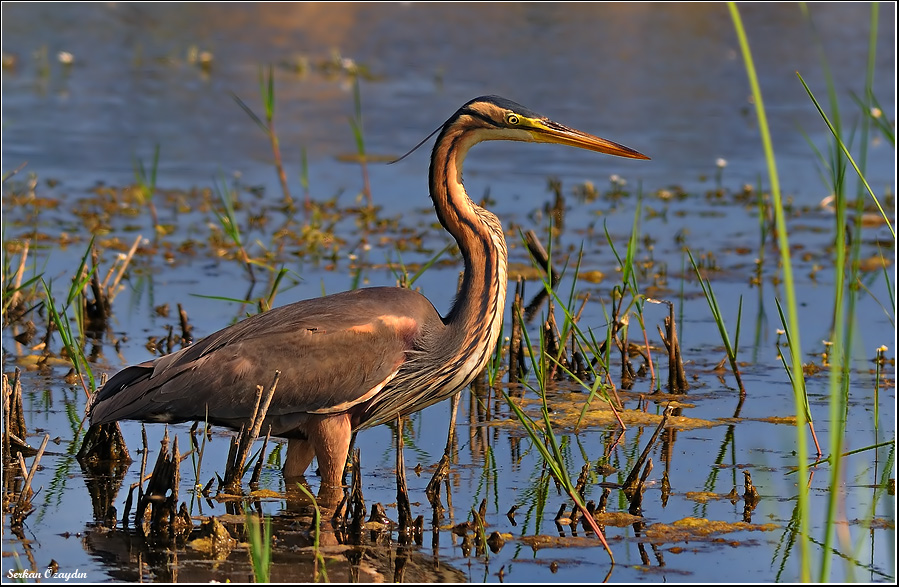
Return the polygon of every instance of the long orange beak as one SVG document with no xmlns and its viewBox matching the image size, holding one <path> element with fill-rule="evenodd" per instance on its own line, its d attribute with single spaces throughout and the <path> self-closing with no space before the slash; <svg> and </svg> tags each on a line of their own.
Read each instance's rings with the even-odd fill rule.
<svg viewBox="0 0 899 587">
<path fill-rule="evenodd" d="M 528 130 L 535 141 L 548 143 L 561 144 L 626 158 L 649 160 L 648 156 L 621 144 L 570 128 L 548 119 L 531 120 Z"/>
</svg>

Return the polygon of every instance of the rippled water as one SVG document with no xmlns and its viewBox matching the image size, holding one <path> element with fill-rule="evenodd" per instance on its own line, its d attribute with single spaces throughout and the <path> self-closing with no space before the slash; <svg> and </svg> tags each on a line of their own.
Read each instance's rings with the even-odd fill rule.
<svg viewBox="0 0 899 587">
<path fill-rule="evenodd" d="M 359 167 L 342 156 L 356 152 L 348 118 L 354 112 L 351 79 L 339 70 L 330 75 L 318 64 L 349 59 L 372 74 L 360 84 L 367 152 L 395 158 L 411 148 L 465 101 L 480 94 L 499 93 L 571 126 L 627 144 L 652 156 L 652 162 L 625 161 L 558 147 L 495 143 L 476 147 L 466 167 L 466 185 L 476 200 L 488 194 L 508 230 L 513 263 L 528 264 L 514 228 L 547 231 L 548 176 L 561 179 L 568 206 L 564 231 L 552 245 L 557 253 L 585 252 L 583 270 L 604 272 L 606 281 L 578 286 L 592 294 L 582 324 L 605 332 L 604 306 L 617 268 L 603 231 L 606 227 L 621 252 L 630 233 L 639 189 L 645 193 L 640 256 L 667 267 L 667 283 L 655 296 L 676 302 L 691 388 L 683 415 L 712 421 L 711 427 L 671 430 L 652 454 L 655 463 L 642 508 L 647 526 L 695 517 L 732 522 L 744 520 L 742 501 L 698 501 L 693 492 L 743 490 L 743 470 L 749 470 L 763 497 L 750 518 L 773 529 L 728 532 L 717 542 L 658 542 L 633 527 L 606 529 L 618 565 L 611 567 L 602 548 L 570 540 L 555 548 L 532 549 L 526 537 L 559 534 L 552 518 L 565 501 L 545 475 L 541 460 L 495 391 L 463 395 L 448 521 L 461 522 L 486 498 L 488 528 L 514 536 L 497 555 L 467 554 L 459 537 L 427 527 L 424 547 L 410 549 L 407 580 L 568 582 L 617 581 L 796 581 L 799 575 L 790 523 L 796 491 L 794 427 L 764 419 L 795 414 L 791 388 L 777 357 L 776 252 L 770 247 L 763 286 L 748 284 L 760 248 L 754 204 L 706 198 L 720 184 L 730 192 L 768 182 L 746 78 L 727 9 L 722 4 L 119 4 L 3 4 L 3 173 L 28 162 L 11 183 L 37 175 L 36 195 L 61 201 L 33 220 L 27 207 L 10 206 L 4 187 L 4 245 L 39 230 L 57 244 L 62 231 L 77 241 L 31 250 L 37 267 L 63 291 L 90 238 L 70 211 L 99 183 L 118 187 L 134 182 L 135 159 L 148 164 L 159 145 L 159 186 L 169 191 L 211 187 L 220 174 L 261 190 L 247 208 L 273 216 L 268 224 L 247 231 L 253 252 L 270 242 L 280 192 L 266 137 L 234 102 L 232 92 L 258 110 L 259 66 L 276 64 L 277 128 L 290 183 L 298 196 L 305 153 L 311 197 L 352 206 L 361 190 Z M 858 3 L 811 4 L 813 27 L 795 4 L 741 5 L 764 93 L 784 189 L 795 204 L 790 226 L 798 279 L 803 348 L 810 362 L 821 361 L 832 308 L 832 216 L 817 205 L 829 192 L 812 146 L 825 151 L 830 136 L 794 74 L 799 71 L 822 100 L 826 95 L 824 61 L 836 84 L 847 128 L 859 124 L 852 95 L 863 89 L 871 7 Z M 221 564 L 141 546 L 133 535 L 98 531 L 85 477 L 72 456 L 76 429 L 67 410 L 83 411 L 83 391 L 63 381 L 63 363 L 46 372 L 28 371 L 32 354 L 3 330 L 4 372 L 22 367 L 30 442 L 38 445 L 45 431 L 53 440 L 33 484 L 40 489 L 22 535 L 13 535 L 4 519 L 3 576 L 16 567 L 85 572 L 84 580 L 237 580 L 249 577 L 242 551 Z M 242 267 L 203 250 L 195 257 L 143 258 L 114 306 L 114 330 L 123 344 L 102 346 L 96 370 L 110 373 L 151 356 L 144 343 L 178 321 L 156 314 L 154 306 L 182 303 L 200 337 L 244 315 L 246 308 L 199 296 L 250 297 Z M 395 227 L 363 235 L 351 219 L 336 225 L 346 242 L 333 266 L 298 256 L 278 305 L 352 287 L 350 253 L 370 262 L 360 274 L 368 285 L 394 284 L 395 275 L 382 264 L 397 260 L 396 239 L 415 235 L 436 252 L 447 240 L 434 226 L 426 191 L 427 152 L 423 149 L 399 164 L 369 166 L 374 201 Z M 850 545 L 842 542 L 832 578 L 882 582 L 895 580 L 895 497 L 875 501 L 872 486 L 894 475 L 892 451 L 883 448 L 846 461 L 844 514 L 852 522 L 874 514 L 886 524 L 869 533 L 852 523 Z M 879 305 L 889 299 L 881 276 L 871 273 L 859 309 L 847 451 L 895 438 L 895 387 L 888 386 L 875 401 L 870 360 L 881 343 L 894 355 L 896 330 Z M 740 403 L 730 375 L 712 369 L 724 354 L 706 303 L 684 266 L 682 241 L 696 253 L 713 253 L 721 269 L 711 280 L 730 325 L 743 298 L 742 359 L 748 399 Z M 570 474 L 608 454 L 619 471 L 588 486 L 587 499 L 599 500 L 599 481 L 619 480 L 645 445 L 654 426 L 634 426 L 614 445 L 615 428 L 596 424 L 576 433 L 561 425 Z M 405 452 L 414 514 L 431 518 L 423 490 L 442 451 L 449 407 L 445 402 L 412 417 Z M 388 504 L 394 501 L 392 430 L 384 426 L 360 434 L 366 500 Z M 895 8 L 881 6 L 874 88 L 887 120 L 895 120 Z M 222 471 L 228 436 L 218 430 L 197 478 L 185 461 L 183 496 L 195 514 L 225 514 L 226 507 L 195 499 L 187 490 Z M 161 203 L 160 220 L 178 227 L 171 240 L 207 239 L 213 216 L 188 195 L 190 209 Z M 877 194 L 894 193 L 895 150 L 882 138 L 869 144 L 868 179 Z M 444 313 L 451 303 L 460 266 L 451 263 L 428 270 L 416 284 Z M 297 546 L 276 551 L 274 579 L 311 580 L 307 553 Z M 605 192 L 613 174 L 625 179 L 630 198 L 579 203 L 571 189 L 587 180 Z M 827 377 L 818 374 L 808 384 L 819 439 L 828 437 Z M 364 577 L 396 578 L 397 559 L 389 549 L 371 549 Z M 277 529 L 283 545 L 304 528 L 284 499 L 263 505 L 287 525 Z M 150 227 L 147 217 L 115 217 L 109 234 L 129 241 Z M 874 257 L 889 234 L 883 226 L 864 234 L 864 255 Z M 814 508 L 824 508 L 827 474 L 811 480 Z M 114 502 L 119 512 L 139 466 L 133 463 Z M 132 456 L 140 444 L 140 425 L 123 425 Z M 261 485 L 283 491 L 280 472 L 266 469 Z M 657 194 L 679 185 L 690 197 L 666 201 Z M 412 249 L 401 253 L 404 263 L 423 262 L 430 254 Z M 151 465 L 162 429 L 148 426 Z M 211 52 L 211 69 L 190 62 L 192 53 Z M 668 310 L 648 308 L 651 333 Z M 661 501 L 662 472 L 668 473 L 673 495 Z M 186 447 L 188 425 L 170 428 Z M 649 401 L 646 409 L 659 415 L 664 405 Z M 59 52 L 71 53 L 72 65 L 61 64 Z M 505 512 L 519 504 L 514 526 Z M 634 394 L 626 407 L 642 405 Z M 343 577 L 334 563 L 332 581 Z"/>
</svg>

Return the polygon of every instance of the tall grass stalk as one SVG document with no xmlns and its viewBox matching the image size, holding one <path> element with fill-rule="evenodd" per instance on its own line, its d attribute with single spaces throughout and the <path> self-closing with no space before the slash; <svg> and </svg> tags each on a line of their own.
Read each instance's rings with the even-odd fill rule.
<svg viewBox="0 0 899 587">
<path fill-rule="evenodd" d="M 41 277 L 41 282 L 45 290 L 47 307 L 50 313 L 50 318 L 60 337 L 65 350 L 79 379 L 80 384 L 89 398 L 95 388 L 95 379 L 89 362 L 84 352 L 83 341 L 83 330 L 80 337 L 76 338 L 71 326 L 67 312 L 68 306 L 59 309 L 55 303 L 51 287 Z"/>
<path fill-rule="evenodd" d="M 363 192 L 368 206 L 372 208 L 373 202 L 367 165 L 367 154 L 364 135 L 363 119 L 359 78 L 358 74 L 353 74 L 353 89 L 354 115 L 348 119 L 354 136 L 362 172 L 363 186 Z"/>
<path fill-rule="evenodd" d="M 271 516 L 265 516 L 263 529 L 257 517 L 248 512 L 246 518 L 249 546 L 249 553 L 254 575 L 255 583 L 269 583 L 271 574 L 272 551 Z"/>
<path fill-rule="evenodd" d="M 848 148 L 842 139 L 840 133 L 823 110 L 801 75 L 797 71 L 797 76 L 830 131 L 833 135 L 837 145 L 844 154 L 856 172 L 865 189 L 870 196 L 884 220 L 891 233 L 892 239 L 896 239 L 895 229 L 886 212 L 872 189 L 868 183 L 862 171 L 850 153 Z"/>
<path fill-rule="evenodd" d="M 790 348 L 792 360 L 793 386 L 796 416 L 797 443 L 796 448 L 800 479 L 807 479 L 808 448 L 805 433 L 805 413 L 802 389 L 799 385 L 802 380 L 802 352 L 799 336 L 799 321 L 788 235 L 774 151 L 763 100 L 749 44 L 736 2 L 728 2 L 728 7 L 738 39 L 754 101 L 761 139 L 769 174 L 769 178 L 775 216 L 776 233 L 782 264 L 784 292 L 790 329 L 795 336 Z M 797 507 L 799 514 L 800 551 L 799 576 L 800 581 L 807 581 L 811 579 L 810 567 L 809 536 L 810 518 L 808 485 L 801 480 L 797 485 Z"/>
<path fill-rule="evenodd" d="M 293 207 L 293 201 L 289 189 L 281 155 L 279 140 L 274 125 L 275 103 L 275 93 L 273 67 L 269 64 L 267 74 L 264 68 L 259 69 L 259 80 L 260 94 L 263 104 L 265 120 L 263 120 L 244 102 L 236 95 L 232 93 L 232 98 L 269 138 L 275 165 L 282 192 L 285 205 L 289 207 Z"/>
<path fill-rule="evenodd" d="M 807 390 L 804 371 L 798 381 L 794 380 L 795 375 L 794 371 L 788 362 L 783 352 L 779 351 L 779 355 L 792 387 L 801 389 L 803 416 L 808 425 L 816 447 L 817 454 L 819 457 L 823 454 L 815 432 Z M 787 348 L 791 348 L 795 344 L 793 340 L 793 336 L 782 306 L 779 300 L 775 299 L 775 303 L 777 308 L 786 341 Z"/>
<path fill-rule="evenodd" d="M 837 100 L 831 96 L 831 112 L 829 117 L 799 72 L 797 77 L 834 138 L 834 151 L 851 164 L 859 179 L 855 208 L 855 219 L 851 236 L 847 228 L 851 222 L 848 213 L 849 202 L 845 194 L 843 166 L 832 170 L 835 214 L 835 228 L 834 325 L 831 338 L 830 365 L 830 422 L 829 449 L 831 469 L 830 488 L 822 552 L 831 553 L 834 536 L 846 537 L 840 549 L 847 552 L 853 549 L 848 542 L 848 533 L 835 533 L 835 525 L 845 517 L 841 512 L 843 465 L 846 423 L 848 419 L 852 354 L 851 350 L 855 328 L 854 317 L 859 288 L 854 286 L 861 283 L 859 268 L 861 249 L 865 192 L 872 198 L 891 232 L 895 249 L 895 230 L 865 177 L 869 137 L 874 118 L 870 114 L 877 104 L 873 96 L 873 82 L 878 22 L 878 4 L 873 2 L 871 9 L 869 44 L 864 99 L 857 99 L 862 110 L 858 164 L 850 152 L 847 141 L 843 137 Z M 822 559 L 818 578 L 821 582 L 830 580 L 831 557 L 825 555 Z M 833 96 L 836 92 L 832 79 L 828 79 L 829 95 Z M 875 396 L 874 430 L 878 429 L 876 410 L 878 400 Z M 848 580 L 853 580 L 852 567 L 848 566 Z M 893 320 L 895 316 L 895 305 L 891 305 Z M 870 518 L 874 517 L 873 503 Z M 887 280 L 892 299 L 892 288 Z"/>
<path fill-rule="evenodd" d="M 88 270 L 88 263 L 94 243 L 93 237 L 72 278 L 70 286 L 63 306 L 58 307 L 54 299 L 51 285 L 40 279 L 44 289 L 51 322 L 59 333 L 64 348 L 75 370 L 83 389 L 89 398 L 96 386 L 91 366 L 84 352 L 85 340 L 85 324 L 83 292 L 96 270 L 95 265 Z M 73 332 L 68 312 L 74 307 L 77 332 Z"/>
<path fill-rule="evenodd" d="M 159 224 L 157 212 L 153 201 L 153 197 L 156 191 L 160 146 L 157 144 L 154 149 L 152 165 L 148 171 L 145 167 L 143 161 L 133 158 L 133 163 L 137 187 L 141 203 L 147 205 L 150 211 L 154 230 L 154 235 L 158 235 L 161 228 Z"/>
</svg>

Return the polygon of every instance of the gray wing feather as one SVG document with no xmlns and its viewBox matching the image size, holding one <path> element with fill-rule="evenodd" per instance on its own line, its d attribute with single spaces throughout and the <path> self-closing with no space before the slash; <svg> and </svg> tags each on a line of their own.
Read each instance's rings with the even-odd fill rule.
<svg viewBox="0 0 899 587">
<path fill-rule="evenodd" d="M 287 416 L 354 403 L 394 375 L 414 347 L 422 324 L 441 320 L 424 296 L 401 288 L 371 288 L 295 303 L 253 317 L 208 336 L 192 346 L 153 361 L 126 368 L 110 379 L 94 397 L 90 411 L 92 424 L 124 419 L 173 422 L 205 419 L 221 423 L 246 421 L 253 409 L 257 384 L 268 388 L 277 369 L 282 373 L 268 413 L 270 417 Z"/>
</svg>

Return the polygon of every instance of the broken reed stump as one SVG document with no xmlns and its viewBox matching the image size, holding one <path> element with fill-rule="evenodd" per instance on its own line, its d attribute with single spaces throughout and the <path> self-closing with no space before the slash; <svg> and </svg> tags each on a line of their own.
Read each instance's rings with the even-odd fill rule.
<svg viewBox="0 0 899 587">
<path fill-rule="evenodd" d="M 137 526 L 143 530 L 145 535 L 149 535 L 153 529 L 159 529 L 159 521 L 164 517 L 167 523 L 168 513 L 173 513 L 170 500 L 166 497 L 170 490 L 177 499 L 178 486 L 175 482 L 175 463 L 169 454 L 169 440 L 168 429 L 166 428 L 161 445 L 153 471 L 148 480 L 147 489 L 139 497 L 135 520 Z M 163 505 L 168 501 L 169 508 Z"/>
<path fill-rule="evenodd" d="M 3 432 L 2 447 L 4 464 L 11 461 L 18 452 L 28 455 L 34 454 L 34 449 L 27 444 L 26 440 L 27 436 L 22 399 L 22 392 L 20 376 L 20 370 L 17 366 L 14 372 L 12 383 L 10 383 L 6 374 L 2 376 L 3 404 Z"/>
<path fill-rule="evenodd" d="M 90 287 L 94 300 L 90 302 L 87 296 L 82 296 L 84 313 L 87 318 L 86 332 L 97 333 L 102 333 L 106 328 L 111 312 L 111 302 L 110 297 L 103 289 L 100 283 L 99 272 L 99 256 L 96 248 L 92 248 L 91 255 L 93 269 L 90 283 Z"/>
<path fill-rule="evenodd" d="M 49 434 L 45 434 L 44 438 L 35 456 L 30 469 L 28 469 L 20 451 L 17 456 L 21 472 L 25 480 L 21 490 L 13 508 L 10 519 L 10 529 L 14 531 L 21 528 L 25 520 L 34 509 L 31 503 L 31 499 L 34 493 L 31 489 L 31 484 L 45 450 L 47 444 L 49 440 Z"/>
<path fill-rule="evenodd" d="M 521 333 L 522 305 L 522 300 L 524 293 L 524 279 L 520 277 L 516 280 L 516 284 L 511 313 L 512 318 L 509 353 L 509 383 L 518 383 L 523 374 L 524 358 L 521 345 L 522 331 Z"/>
<path fill-rule="evenodd" d="M 630 497 L 629 507 L 628 511 L 631 515 L 640 516 L 642 515 L 642 499 L 645 488 L 645 482 L 653 468 L 653 463 L 652 459 L 648 459 L 640 477 Z"/>
<path fill-rule="evenodd" d="M 663 302 L 669 305 L 669 316 L 665 318 L 666 332 L 662 332 L 661 327 L 657 328 L 668 353 L 669 364 L 668 383 L 669 392 L 674 393 L 684 393 L 689 387 L 686 377 L 678 338 L 674 313 L 674 304 L 670 302 Z"/>
<path fill-rule="evenodd" d="M 95 245 L 91 246 L 91 279 L 84 289 L 89 287 L 94 299 L 90 301 L 84 290 L 82 297 L 82 308 L 87 319 L 85 327 L 86 332 L 93 333 L 102 333 L 106 328 L 112 313 L 112 302 L 118 292 L 119 284 L 141 241 L 142 236 L 138 235 L 128 253 L 123 256 L 117 256 L 102 283 L 100 279 L 99 254 Z M 85 266 L 84 271 L 88 271 Z"/>
<path fill-rule="evenodd" d="M 545 271 L 553 288 L 559 283 L 559 274 L 553 269 L 549 255 L 534 231 L 530 230 L 525 233 L 525 239 L 526 245 L 530 253 L 537 265 Z M 527 322 L 531 322 L 545 299 L 549 297 L 546 287 L 542 287 L 525 309 L 524 315 Z"/>
<path fill-rule="evenodd" d="M 751 515 L 761 498 L 752 481 L 750 471 L 744 470 L 744 495 L 743 493 L 744 504 L 743 521 L 751 524 Z"/>
<path fill-rule="evenodd" d="M 629 344 L 628 338 L 630 318 L 628 314 L 621 316 L 622 309 L 624 308 L 624 297 L 623 293 L 619 287 L 615 286 L 612 292 L 612 314 L 611 327 L 612 329 L 611 338 L 619 350 L 621 357 L 621 373 L 620 384 L 621 388 L 627 390 L 631 389 L 636 378 L 636 373 L 630 361 Z"/>
<path fill-rule="evenodd" d="M 249 483 L 251 487 L 258 486 L 264 462 L 264 457 L 268 443 L 270 439 L 271 426 L 269 429 L 263 442 L 260 452 L 260 457 L 257 461 L 255 466 Z"/>
<path fill-rule="evenodd" d="M 142 492 L 139 496 L 134 523 L 144 536 L 159 541 L 164 541 L 187 537 L 192 529 L 192 521 L 184 503 L 178 509 L 178 500 L 180 481 L 180 464 L 182 460 L 178 446 L 177 435 L 173 440 L 171 453 L 169 453 L 169 437 L 166 429 L 154 469 L 148 480 L 146 492 Z"/>
<path fill-rule="evenodd" d="M 267 393 L 263 397 L 264 389 L 262 385 L 257 385 L 256 392 L 256 398 L 253 415 L 247 425 L 242 426 L 237 436 L 232 439 L 225 471 L 224 479 L 220 479 L 219 492 L 238 496 L 241 492 L 241 480 L 243 476 L 245 463 L 252 445 L 258 437 L 280 377 L 281 371 L 276 369 L 273 381 Z M 264 459 L 264 454 L 260 454 L 260 459 Z"/>
<path fill-rule="evenodd" d="M 192 327 L 190 326 L 186 312 L 180 303 L 177 304 L 179 314 L 179 318 L 182 332 L 181 339 L 182 348 L 191 345 L 193 341 Z"/>
<path fill-rule="evenodd" d="M 627 497 L 632 498 L 635 493 L 638 492 L 640 483 L 639 476 L 651 450 L 665 426 L 670 416 L 673 412 L 673 407 L 667 406 L 664 411 L 660 422 L 641 454 L 637 460 L 625 481 L 622 485 L 622 489 Z"/>
</svg>

